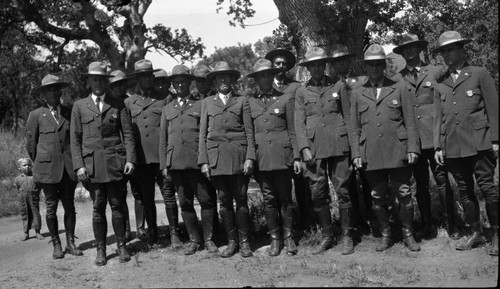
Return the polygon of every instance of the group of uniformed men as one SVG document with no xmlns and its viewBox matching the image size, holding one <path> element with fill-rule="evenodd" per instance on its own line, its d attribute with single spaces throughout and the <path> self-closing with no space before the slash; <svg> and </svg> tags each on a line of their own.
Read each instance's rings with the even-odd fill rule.
<svg viewBox="0 0 500 289">
<path fill-rule="evenodd" d="M 389 217 L 396 212 L 401 224 L 404 244 L 412 251 L 419 251 L 420 247 L 413 237 L 413 205 L 409 180 L 413 173 L 417 188 L 416 196 L 423 224 L 423 237 L 432 231 L 428 168 L 433 172 L 443 209 L 445 227 L 459 250 L 468 250 L 486 243 L 479 217 L 478 200 L 474 192 L 474 177 L 485 200 L 488 219 L 493 235 L 488 254 L 498 256 L 498 194 L 493 179 L 498 151 L 498 95 L 493 80 L 485 68 L 472 66 L 466 62 L 464 45 L 470 42 L 455 31 L 446 31 L 440 37 L 435 52 L 441 54 L 448 69 L 444 70 L 422 62 L 419 55 L 428 43 L 411 34 L 404 35 L 394 52 L 403 56 L 407 63 L 398 82 L 385 77 L 386 55 L 381 45 L 373 44 L 364 53 L 363 66 L 367 76 L 350 75 L 351 52 L 340 44 L 329 57 L 321 47 L 310 47 L 299 65 L 307 68 L 312 78 L 303 85 L 287 77 L 286 73 L 295 66 L 296 59 L 293 53 L 284 49 L 275 49 L 255 63 L 253 72 L 248 75 L 258 84 L 259 92 L 253 97 L 239 96 L 234 88 L 240 73 L 221 60 L 212 68 L 199 64 L 192 73 L 185 65 L 176 65 L 169 76 L 164 70 L 154 69 L 149 60 L 138 60 L 131 75 L 118 71 L 108 72 L 104 62 L 92 62 L 85 74 L 90 95 L 74 103 L 72 110 L 60 105 L 61 89 L 69 85 L 56 76 L 48 74 L 37 91 L 47 100 L 47 105 L 30 112 L 27 125 L 27 149 L 34 162 L 34 179 L 43 185 L 47 204 L 47 223 L 54 247 L 53 258 L 64 258 L 64 252 L 82 256 L 74 241 L 75 223 L 74 193 L 78 180 L 88 189 L 93 202 L 93 229 L 97 246 L 96 265 L 105 265 L 107 226 L 105 211 L 109 201 L 120 263 L 131 259 L 125 245 L 130 236 L 126 199 L 128 179 L 134 196 L 138 237 L 154 247 L 158 245 L 158 234 L 155 196 L 155 182 L 160 187 L 169 223 L 171 245 L 179 246 L 176 192 L 189 239 L 185 254 L 190 255 L 205 247 L 211 254 L 220 252 L 214 242 L 214 230 L 218 226 L 217 197 L 228 243 L 220 255 L 228 258 L 239 251 L 242 257 L 251 257 L 247 195 L 249 180 L 252 175 L 260 185 L 271 242 L 269 256 L 277 256 L 284 249 L 288 255 L 297 254 L 297 248 L 293 236 L 293 185 L 301 214 L 307 212 L 308 200 L 321 230 L 321 244 L 311 253 L 319 254 L 334 246 L 335 241 L 329 202 L 329 179 L 338 197 L 341 233 L 342 255 L 354 253 L 353 229 L 360 225 L 359 201 L 356 192 L 356 173 L 360 179 L 381 236 L 377 251 L 384 251 L 393 244 Z M 461 237 L 456 227 L 453 193 L 448 178 L 448 171 L 454 176 L 472 235 Z M 67 245 L 63 252 L 59 238 L 56 211 L 59 199 L 63 203 Z M 397 196 L 399 210 L 391 210 L 390 185 Z M 137 83 L 137 90 L 127 96 L 127 82 L 132 76 Z M 201 232 L 193 203 L 195 195 L 201 207 Z M 331 63 L 335 72 L 334 78 L 325 75 L 326 63 Z M 196 81 L 198 95 L 190 94 L 191 81 Z M 172 84 L 176 96 L 168 92 Z"/>
</svg>

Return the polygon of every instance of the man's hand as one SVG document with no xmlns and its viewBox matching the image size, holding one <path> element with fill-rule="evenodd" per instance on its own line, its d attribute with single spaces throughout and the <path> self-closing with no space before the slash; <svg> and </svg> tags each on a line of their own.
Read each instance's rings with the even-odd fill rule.
<svg viewBox="0 0 500 289">
<path fill-rule="evenodd" d="M 295 160 L 293 164 L 294 173 L 298 175 L 299 174 L 301 173 L 301 166 L 300 161 Z"/>
<path fill-rule="evenodd" d="M 135 169 L 135 165 L 133 163 L 129 162 L 128 161 L 125 165 L 124 172 L 125 175 L 132 175 Z"/>
<path fill-rule="evenodd" d="M 499 145 L 497 144 L 493 144 L 492 146 L 494 155 L 497 160 L 499 156 Z"/>
<path fill-rule="evenodd" d="M 355 157 L 357 158 L 354 158 L 352 162 L 355 169 L 357 170 L 361 170 L 363 167 L 362 159 L 359 157 Z"/>
<path fill-rule="evenodd" d="M 78 169 L 77 174 L 78 181 L 85 183 L 89 182 L 89 175 L 87 169 L 84 167 L 82 167 Z"/>
<path fill-rule="evenodd" d="M 409 164 L 413 164 L 417 163 L 418 159 L 418 154 L 411 152 L 407 154 L 408 156 L 408 162 Z"/>
<path fill-rule="evenodd" d="M 444 166 L 444 158 L 442 150 L 436 150 L 434 157 L 437 164 L 438 164 L 442 166 Z"/>
<path fill-rule="evenodd" d="M 201 171 L 204 176 L 208 179 L 210 179 L 211 174 L 210 173 L 210 168 L 208 164 L 203 164 L 201 167 Z"/>
<path fill-rule="evenodd" d="M 312 156 L 311 152 L 309 148 L 304 148 L 302 151 L 302 156 L 303 160 L 306 164 L 306 165 L 311 167 L 317 165 L 312 157 Z"/>
<path fill-rule="evenodd" d="M 253 160 L 249 159 L 247 159 L 244 164 L 244 170 L 243 168 L 244 175 L 251 175 L 253 171 Z"/>
<path fill-rule="evenodd" d="M 162 175 L 166 178 L 168 178 L 168 169 L 166 168 L 162 170 Z"/>
</svg>

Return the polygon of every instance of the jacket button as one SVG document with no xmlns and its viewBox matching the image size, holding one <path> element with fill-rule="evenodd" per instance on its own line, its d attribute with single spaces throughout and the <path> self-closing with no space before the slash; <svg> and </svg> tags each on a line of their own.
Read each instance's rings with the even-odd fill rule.
<svg viewBox="0 0 500 289">
<path fill-rule="evenodd" d="M 418 119 L 422 118 L 422 116 L 418 115 L 420 116 L 417 116 Z"/>
<path fill-rule="evenodd" d="M 377 123 L 377 127 L 380 127 L 380 123 Z"/>
<path fill-rule="evenodd" d="M 456 121 L 456 123 L 458 126 L 460 122 L 458 121 Z"/>
<path fill-rule="evenodd" d="M 271 141 L 269 139 L 268 144 L 271 144 Z"/>
<path fill-rule="evenodd" d="M 323 122 L 322 126 L 325 127 L 326 126 Z"/>
<path fill-rule="evenodd" d="M 376 115 L 379 116 L 380 114 L 380 112 L 377 112 Z"/>
<path fill-rule="evenodd" d="M 183 130 L 180 130 L 180 133 L 183 133 Z"/>
<path fill-rule="evenodd" d="M 227 120 L 224 120 L 224 123 L 227 123 Z"/>
<path fill-rule="evenodd" d="M 456 115 L 459 113 L 456 111 L 453 113 Z"/>
<path fill-rule="evenodd" d="M 269 133 L 269 130 L 264 131 L 267 133 Z"/>
<path fill-rule="evenodd" d="M 264 122 L 268 122 L 268 119 L 265 119 Z"/>
<path fill-rule="evenodd" d="M 419 106 L 419 104 L 417 104 L 414 106 L 418 108 Z"/>
<path fill-rule="evenodd" d="M 320 116 L 324 117 L 326 115 L 323 114 Z"/>
<path fill-rule="evenodd" d="M 458 102 L 453 102 L 454 105 L 458 104 L 456 103 Z"/>
<path fill-rule="evenodd" d="M 380 137 L 382 137 L 382 134 L 377 135 Z"/>
<path fill-rule="evenodd" d="M 452 93 L 454 96 L 456 92 L 454 91 Z"/>
</svg>

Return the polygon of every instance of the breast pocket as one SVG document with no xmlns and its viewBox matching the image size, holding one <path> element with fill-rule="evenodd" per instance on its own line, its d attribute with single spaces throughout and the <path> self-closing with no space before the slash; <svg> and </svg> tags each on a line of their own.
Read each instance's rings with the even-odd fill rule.
<svg viewBox="0 0 500 289">
<path fill-rule="evenodd" d="M 368 123 L 369 121 L 368 113 L 369 105 L 365 104 L 367 105 L 360 105 L 358 111 L 359 118 L 362 125 Z"/>
<path fill-rule="evenodd" d="M 142 111 L 142 109 L 134 109 L 136 110 L 131 110 L 131 117 L 133 122 L 136 122 L 137 118 L 138 118 Z"/>
<path fill-rule="evenodd" d="M 317 103 L 317 99 L 306 99 L 304 103 L 306 114 L 306 116 L 310 116 L 316 114 L 317 108 L 316 109 Z"/>
<path fill-rule="evenodd" d="M 161 109 L 155 107 L 151 109 L 151 116 L 152 118 L 151 123 L 154 127 L 158 127 L 160 126 L 161 114 Z"/>
<path fill-rule="evenodd" d="M 54 135 L 56 131 L 54 127 L 52 126 L 41 126 L 39 130 L 39 142 L 41 143 L 48 144 L 52 144 L 54 141 Z"/>
<path fill-rule="evenodd" d="M 328 112 L 338 112 L 339 110 L 339 103 L 338 99 L 336 99 L 332 97 L 331 96 L 328 100 L 326 104 L 326 108 Z"/>
<path fill-rule="evenodd" d="M 98 129 L 97 122 L 94 116 L 95 115 L 87 115 L 83 116 L 81 121 L 82 123 L 82 130 L 85 137 L 85 133 L 88 136 L 94 136 L 98 135 Z"/>
<path fill-rule="evenodd" d="M 483 107 L 482 102 L 482 93 L 480 89 L 479 88 L 475 88 L 477 89 L 474 89 L 466 91 L 466 99 L 468 106 L 472 108 Z"/>
<path fill-rule="evenodd" d="M 392 120 L 397 121 L 402 119 L 401 105 L 399 101 L 395 99 L 394 100 L 386 102 L 387 108 L 388 106 L 388 110 L 387 114 L 389 119 Z"/>
</svg>

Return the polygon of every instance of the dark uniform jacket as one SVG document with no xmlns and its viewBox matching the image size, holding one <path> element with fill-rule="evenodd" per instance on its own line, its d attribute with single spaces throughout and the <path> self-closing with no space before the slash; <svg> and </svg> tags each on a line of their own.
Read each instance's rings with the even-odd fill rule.
<svg viewBox="0 0 500 289">
<path fill-rule="evenodd" d="M 34 162 L 33 173 L 34 181 L 42 183 L 51 184 L 59 183 L 62 179 L 65 169 L 71 179 L 76 181 L 76 174 L 73 169 L 70 145 L 70 127 L 71 109 L 67 107 L 60 105 L 59 124 L 57 123 L 48 107 L 41 107 L 31 112 L 29 115 L 26 127 L 26 131 L 27 143 L 26 148 L 30 157 Z"/>
<path fill-rule="evenodd" d="M 353 159 L 359 157 L 366 163 L 366 170 L 392 169 L 407 166 L 408 162 L 407 154 L 411 152 L 419 154 L 420 150 L 419 139 L 414 116 L 413 101 L 410 88 L 403 82 L 395 82 L 385 77 L 378 100 L 375 96 L 369 80 L 352 92 L 351 101 L 350 142 Z"/>
<path fill-rule="evenodd" d="M 75 102 L 72 110 L 71 127 L 71 148 L 74 170 L 84 167 L 88 170 L 91 183 L 104 183 L 122 180 L 124 168 L 126 162 L 137 163 L 135 151 L 135 142 L 129 116 L 122 100 L 106 95 L 103 103 L 102 114 L 100 112 L 90 94 L 88 97 Z"/>
<path fill-rule="evenodd" d="M 132 126 L 134 131 L 134 135 L 136 139 L 136 149 L 138 164 L 141 165 L 155 163 L 159 163 L 160 161 L 158 147 L 159 149 L 159 133 L 161 114 L 162 109 L 167 103 L 168 98 L 162 95 L 152 89 L 150 96 L 143 98 L 142 95 L 134 94 L 125 100 L 125 105 L 132 121 Z"/>
<path fill-rule="evenodd" d="M 297 90 L 301 85 L 300 82 L 299 82 L 287 77 L 286 76 L 281 87 L 278 87 L 274 81 L 273 84 L 273 88 L 279 92 L 285 93 L 289 93 L 293 95 L 295 95 L 295 94 Z"/>
<path fill-rule="evenodd" d="M 420 139 L 422 149 L 429 149 L 434 147 L 433 142 L 434 112 L 433 101 L 434 103 L 434 88 L 436 83 L 436 79 L 440 77 L 443 73 L 442 69 L 433 65 L 423 64 L 419 72 L 417 83 L 414 79 L 407 67 L 400 71 L 401 78 L 404 80 L 411 89 L 411 94 L 414 99 L 414 107 L 417 127 Z"/>
<path fill-rule="evenodd" d="M 200 122 L 202 101 L 190 95 L 186 102 L 181 107 L 177 99 L 171 102 L 163 108 L 161 117 L 159 149 L 160 155 L 160 169 L 178 170 L 193 169 L 199 170 L 198 163 L 199 128 Z"/>
<path fill-rule="evenodd" d="M 436 117 L 434 123 L 434 149 L 442 149 L 446 158 L 458 158 L 476 155 L 480 151 L 492 149 L 492 143 L 499 141 L 498 111 L 499 107 L 498 96 L 494 81 L 486 69 L 482 67 L 469 66 L 466 64 L 462 70 L 455 84 L 448 72 L 437 80 L 437 87 L 435 91 L 434 105 Z"/>
<path fill-rule="evenodd" d="M 247 97 L 236 95 L 231 95 L 225 106 L 217 93 L 216 95 L 203 99 L 202 104 L 200 127 L 198 165 L 209 164 L 212 175 L 227 175 L 242 174 L 245 160 L 247 159 L 256 160 L 255 149 L 254 131 L 249 103 Z"/>
<path fill-rule="evenodd" d="M 329 77 L 325 76 L 322 81 L 322 87 L 315 86 L 311 80 L 297 90 L 295 98 L 295 128 L 299 152 L 306 148 L 310 148 L 313 159 L 319 159 L 337 156 L 342 156 L 349 153 L 348 129 L 350 109 L 349 108 L 349 97 L 347 93 L 343 82 L 334 83 Z"/>
<path fill-rule="evenodd" d="M 294 121 L 294 105 L 295 100 L 294 95 L 273 90 L 267 105 L 260 97 L 254 97 L 249 99 L 250 107 L 254 126 L 258 168 L 261 171 L 284 170 L 292 166 L 294 159 L 300 159 L 295 136 Z"/>
</svg>

